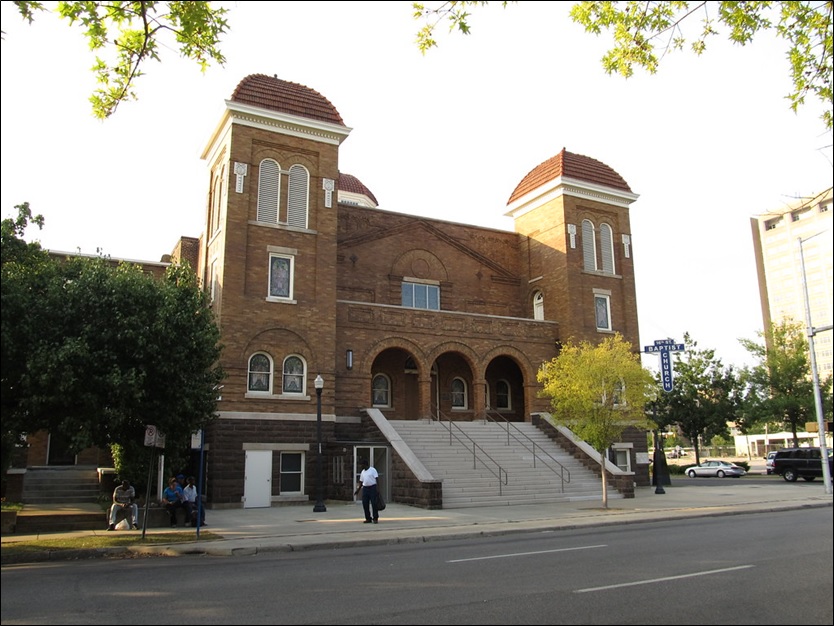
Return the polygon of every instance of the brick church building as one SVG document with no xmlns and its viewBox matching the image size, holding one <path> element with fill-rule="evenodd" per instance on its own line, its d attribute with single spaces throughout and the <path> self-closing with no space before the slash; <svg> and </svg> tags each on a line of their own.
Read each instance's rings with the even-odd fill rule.
<svg viewBox="0 0 834 626">
<path fill-rule="evenodd" d="M 224 346 L 222 364 L 227 373 L 218 406 L 219 417 L 205 432 L 206 497 L 210 508 L 266 506 L 315 498 L 318 425 L 322 432 L 326 498 L 350 500 L 360 458 L 369 459 L 396 478 L 398 459 L 366 411 L 377 408 L 389 420 L 445 419 L 476 420 L 491 412 L 511 421 L 531 421 L 533 413 L 549 411 L 549 399 L 539 397 L 538 366 L 556 355 L 562 340 L 595 342 L 617 331 L 635 347 L 639 342 L 629 207 L 638 197 L 616 170 L 594 159 L 563 150 L 531 170 L 509 194 L 506 214 L 514 220 L 514 232 L 410 215 L 379 208 L 374 194 L 358 178 L 339 170 L 339 147 L 351 133 L 333 103 L 311 88 L 258 73 L 244 78 L 237 86 L 202 154 L 210 172 L 205 228 L 201 238 L 183 238 L 174 249 L 171 260 L 187 259 L 210 291 Z M 646 450 L 645 432 L 634 435 L 630 463 L 634 470 L 636 452 Z M 637 480 L 647 484 L 646 466 Z M 320 397 L 314 384 L 320 376 Z"/>
</svg>

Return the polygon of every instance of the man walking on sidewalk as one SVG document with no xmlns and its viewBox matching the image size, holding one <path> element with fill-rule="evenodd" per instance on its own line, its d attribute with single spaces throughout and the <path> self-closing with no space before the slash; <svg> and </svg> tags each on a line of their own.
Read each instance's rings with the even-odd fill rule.
<svg viewBox="0 0 834 626">
<path fill-rule="evenodd" d="M 368 461 L 364 460 L 361 463 L 362 470 L 360 474 L 359 481 L 355 494 L 358 494 L 360 489 L 362 490 L 362 502 L 365 518 L 365 523 L 378 523 L 379 515 L 377 499 L 378 497 L 378 482 L 379 476 L 377 471 L 373 466 L 369 466 Z"/>
</svg>

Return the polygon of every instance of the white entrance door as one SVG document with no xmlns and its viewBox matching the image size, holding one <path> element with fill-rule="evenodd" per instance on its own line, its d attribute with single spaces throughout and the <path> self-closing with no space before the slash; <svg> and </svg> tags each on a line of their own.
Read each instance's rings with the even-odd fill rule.
<svg viewBox="0 0 834 626">
<path fill-rule="evenodd" d="M 263 508 L 271 506 L 271 499 L 272 451 L 258 451 L 250 450 L 246 451 L 245 468 L 244 501 L 244 508 Z"/>
</svg>

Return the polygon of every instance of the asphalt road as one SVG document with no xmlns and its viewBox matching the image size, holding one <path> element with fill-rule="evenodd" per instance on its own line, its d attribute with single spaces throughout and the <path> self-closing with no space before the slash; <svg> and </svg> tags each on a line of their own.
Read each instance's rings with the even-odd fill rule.
<svg viewBox="0 0 834 626">
<path fill-rule="evenodd" d="M 7 566 L 2 569 L 2 624 L 512 624 L 832 624 L 832 513 L 823 508 L 566 531 L 547 532 L 428 543 L 270 554 L 248 557 L 159 557 Z"/>
</svg>

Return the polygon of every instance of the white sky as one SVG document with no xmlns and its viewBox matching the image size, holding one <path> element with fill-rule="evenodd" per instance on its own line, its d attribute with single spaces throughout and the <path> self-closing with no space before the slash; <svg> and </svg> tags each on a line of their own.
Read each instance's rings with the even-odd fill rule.
<svg viewBox="0 0 834 626">
<path fill-rule="evenodd" d="M 124 103 L 108 121 L 93 119 L 88 99 L 94 88 L 93 60 L 79 29 L 44 13 L 30 26 L 18 17 L 11 2 L 0 3 L 2 22 L 2 203 L 2 218 L 17 215 L 14 206 L 26 201 L 47 220 L 44 230 L 26 232 L 47 248 L 153 261 L 170 252 L 180 236 L 200 236 L 208 173 L 199 156 L 237 83 L 251 73 L 271 74 L 315 89 L 332 102 L 352 131 L 340 151 L 340 170 L 358 177 L 376 195 L 380 208 L 512 231 L 505 204 L 518 182 L 533 168 L 563 149 L 602 161 L 621 174 L 640 198 L 631 206 L 631 221 L 642 347 L 669 336 L 681 343 L 687 330 L 702 348 L 714 348 L 726 364 L 744 365 L 752 362 L 737 338 L 755 338 L 762 325 L 749 217 L 775 209 L 832 185 L 832 136 L 824 130 L 816 100 L 793 114 L 785 97 L 791 88 L 784 44 L 765 39 L 743 48 L 726 43 L 724 34 L 710 41 L 705 56 L 676 52 L 664 59 L 658 75 L 637 72 L 630 80 L 605 74 L 599 61 L 611 40 L 587 34 L 567 16 L 572 3 L 524 2 L 502 9 L 499 2 L 473 12 L 471 36 L 450 35 L 442 24 L 436 34 L 441 46 L 422 56 L 413 41 L 421 24 L 411 18 L 411 2 L 228 2 L 230 30 L 221 45 L 228 64 L 209 68 L 205 74 L 169 49 L 160 63 L 149 64 L 137 85 L 139 101 Z M 644 356 L 644 364 L 657 368 L 657 356 Z"/>
</svg>

